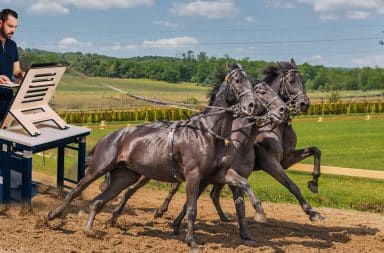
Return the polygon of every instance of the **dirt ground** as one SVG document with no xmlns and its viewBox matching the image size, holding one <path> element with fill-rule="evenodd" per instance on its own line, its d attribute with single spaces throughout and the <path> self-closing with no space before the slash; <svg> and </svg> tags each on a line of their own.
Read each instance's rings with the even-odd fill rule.
<svg viewBox="0 0 384 253">
<path fill-rule="evenodd" d="M 169 212 L 162 218 L 154 219 L 153 214 L 155 209 L 160 205 L 167 193 L 166 191 L 149 189 L 141 189 L 128 203 L 128 207 L 118 221 L 117 227 L 110 227 L 106 225 L 112 209 L 117 204 L 116 200 L 106 206 L 104 210 L 98 215 L 94 226 L 97 236 L 93 238 L 87 237 L 82 229 L 87 219 L 88 207 L 91 199 L 99 192 L 97 184 L 93 184 L 85 191 L 82 197 L 71 204 L 65 219 L 53 221 L 48 224 L 44 222 L 47 212 L 62 203 L 62 198 L 46 193 L 39 194 L 32 199 L 33 214 L 25 214 L 23 206 L 12 203 L 8 210 L 0 212 L 0 252 L 189 252 L 188 247 L 184 241 L 186 224 L 183 222 L 181 234 L 177 236 L 171 236 L 171 223 L 184 202 L 185 194 L 178 193 L 170 206 Z M 198 202 L 198 218 L 196 222 L 196 241 L 200 246 L 201 252 L 384 252 L 384 216 L 370 213 L 324 208 L 317 208 L 327 219 L 320 222 L 311 222 L 298 205 L 263 203 L 268 219 L 268 224 L 258 224 L 253 221 L 253 210 L 247 201 L 247 220 L 251 231 L 255 239 L 255 243 L 246 243 L 240 239 L 232 199 L 222 199 L 222 205 L 227 214 L 235 222 L 225 223 L 220 222 L 217 216 L 208 196 L 203 196 Z"/>
</svg>

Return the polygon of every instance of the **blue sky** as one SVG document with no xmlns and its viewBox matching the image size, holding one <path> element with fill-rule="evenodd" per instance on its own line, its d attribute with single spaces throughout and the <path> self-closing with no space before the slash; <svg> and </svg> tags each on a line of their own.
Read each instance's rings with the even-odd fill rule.
<svg viewBox="0 0 384 253">
<path fill-rule="evenodd" d="M 299 63 L 322 64 L 328 66 L 353 67 L 374 66 L 384 67 L 384 46 L 379 45 L 379 41 L 384 39 L 384 0 L 217 0 L 188 0 L 184 1 L 168 0 L 0 0 L 1 7 L 15 9 L 19 14 L 19 27 L 14 37 L 19 46 L 26 48 L 35 48 L 52 51 L 67 52 L 80 51 L 84 53 L 95 53 L 119 57 L 128 57 L 149 55 L 170 56 L 178 57 L 187 50 L 191 50 L 195 53 L 206 52 L 209 56 L 222 57 L 226 55 L 239 59 L 248 57 L 252 60 L 278 61 L 293 58 Z"/>
</svg>

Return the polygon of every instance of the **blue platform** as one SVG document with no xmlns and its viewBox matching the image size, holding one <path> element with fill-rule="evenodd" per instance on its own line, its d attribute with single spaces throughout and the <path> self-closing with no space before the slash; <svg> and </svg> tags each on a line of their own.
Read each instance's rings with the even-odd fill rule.
<svg viewBox="0 0 384 253">
<path fill-rule="evenodd" d="M 11 195 L 11 173 L 21 175 L 21 192 L 20 199 L 24 201 L 30 201 L 33 193 L 32 184 L 32 154 L 55 148 L 58 148 L 57 165 L 57 185 L 58 189 L 63 189 L 64 185 L 64 181 L 68 181 L 72 183 L 77 183 L 83 177 L 85 172 L 86 146 L 86 136 L 90 134 L 90 129 L 82 127 L 70 125 L 69 128 L 63 130 L 59 128 L 54 124 L 50 122 L 45 122 L 38 125 L 41 135 L 37 136 L 31 136 L 25 133 L 25 130 L 20 126 L 11 127 L 6 129 L 0 129 L 0 203 L 6 203 L 12 200 Z M 68 179 L 64 177 L 64 171 L 65 149 L 77 150 L 78 162 L 77 180 Z"/>
</svg>

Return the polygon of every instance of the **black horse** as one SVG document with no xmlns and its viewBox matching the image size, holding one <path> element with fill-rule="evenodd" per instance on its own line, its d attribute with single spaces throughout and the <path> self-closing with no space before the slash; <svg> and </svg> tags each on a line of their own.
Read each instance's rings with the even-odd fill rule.
<svg viewBox="0 0 384 253">
<path fill-rule="evenodd" d="M 308 214 L 311 220 L 320 220 L 324 219 L 321 215 L 310 206 L 305 200 L 296 184 L 288 177 L 284 170 L 288 168 L 292 165 L 310 156 L 314 156 L 314 163 L 313 180 L 308 182 L 308 187 L 312 192 L 317 193 L 318 181 L 320 174 L 320 163 L 321 151 L 316 147 L 309 147 L 304 149 L 296 150 L 297 138 L 291 124 L 290 118 L 277 125 L 267 125 L 261 129 L 255 140 L 254 146 L 255 152 L 255 162 L 254 170 L 262 170 L 271 175 L 288 189 L 297 198 L 305 213 Z M 297 66 L 292 58 L 290 62 L 280 62 L 275 66 L 271 65 L 263 71 L 265 77 L 264 81 L 268 83 L 270 86 L 290 108 L 291 116 L 296 113 L 305 112 L 309 106 L 309 100 L 305 92 L 304 82 L 298 71 Z M 219 199 L 220 193 L 224 185 L 215 185 L 210 194 L 213 202 L 222 221 L 229 221 L 220 206 Z M 155 217 L 161 217 L 168 207 L 173 195 L 177 192 L 179 185 L 173 184 L 168 195 L 160 208 L 156 210 Z M 265 214 L 256 208 L 255 220 L 258 222 L 265 222 Z M 255 85 L 260 81 L 254 80 Z"/>
<path fill-rule="evenodd" d="M 285 170 L 294 164 L 310 156 L 314 156 L 314 164 L 313 179 L 308 182 L 308 187 L 313 193 L 318 193 L 318 179 L 320 175 L 320 165 L 321 151 L 316 147 L 312 147 L 296 150 L 297 138 L 291 124 L 291 118 L 274 127 L 267 125 L 261 129 L 260 134 L 256 137 L 254 146 L 255 152 L 255 166 L 254 170 L 262 170 L 268 173 L 289 190 L 298 200 L 303 210 L 309 217 L 311 221 L 323 220 L 324 218 L 308 204 L 305 200 L 296 184 L 291 180 L 285 172 Z M 280 62 L 275 66 L 269 66 L 263 72 L 265 75 L 265 80 L 280 96 L 283 100 L 291 109 L 291 114 L 301 113 L 306 111 L 309 106 L 309 100 L 305 93 L 305 89 L 303 80 L 298 71 L 295 63 L 292 58 L 290 63 L 286 62 Z M 219 197 L 221 189 L 214 187 L 211 192 L 211 197 L 222 221 L 228 220 L 225 216 L 219 204 Z M 255 220 L 258 220 L 260 211 L 256 210 Z"/>
<path fill-rule="evenodd" d="M 287 120 L 289 115 L 288 110 L 285 104 L 273 90 L 267 85 L 263 83 L 258 83 L 254 88 L 255 95 L 264 105 L 268 111 L 263 120 L 254 124 L 250 124 L 246 118 L 242 117 L 236 118 L 233 123 L 231 135 L 229 139 L 233 149 L 236 150 L 236 154 L 231 161 L 227 159 L 227 162 L 232 164 L 229 172 L 225 169 L 219 170 L 212 176 L 204 180 L 200 184 L 199 195 L 202 193 L 208 184 L 223 184 L 222 176 L 233 170 L 241 175 L 242 177 L 247 178 L 252 172 L 254 165 L 254 151 L 253 146 L 255 137 L 259 132 L 260 124 L 266 125 L 267 124 L 276 125 Z M 252 240 L 252 236 L 247 229 L 245 218 L 243 198 L 244 192 L 236 186 L 230 186 L 235 202 L 239 225 L 241 238 L 247 240 Z M 129 197 L 150 180 L 149 178 L 142 176 L 137 183 L 129 186 L 123 198 L 116 209 L 113 212 L 111 222 L 113 226 L 121 213 Z M 186 213 L 187 204 L 185 204 L 183 210 L 173 223 L 173 234 L 179 234 L 180 224 Z M 255 209 L 258 210 L 258 221 L 263 222 L 266 218 L 261 203 L 258 199 L 257 202 L 252 202 Z M 181 183 L 173 183 L 171 190 L 172 194 L 168 196 L 167 200 L 170 201 L 172 197 L 177 191 Z M 101 185 L 105 188 L 108 183 L 108 180 Z"/>
<path fill-rule="evenodd" d="M 160 181 L 173 183 L 185 179 L 187 192 L 187 203 L 188 225 L 186 240 L 191 249 L 196 249 L 197 245 L 194 238 L 194 223 L 197 212 L 196 204 L 200 182 L 216 173 L 220 169 L 228 172 L 221 177 L 222 182 L 237 186 L 248 193 L 254 204 L 259 202 L 254 195 L 247 181 L 232 170 L 227 170 L 236 152 L 230 145 L 224 145 L 231 132 L 234 113 L 240 111 L 247 116 L 264 112 L 263 108 L 256 102 L 252 87 L 246 74 L 239 65 L 233 65 L 230 72 L 226 76 L 214 98 L 213 106 L 193 118 L 173 124 L 165 128 L 162 123 L 145 125 L 131 128 L 120 129 L 108 135 L 98 142 L 91 152 L 92 154 L 88 162 L 88 168 L 84 177 L 67 196 L 63 204 L 48 214 L 48 219 L 50 220 L 60 217 L 71 201 L 80 194 L 87 186 L 98 178 L 110 171 L 110 183 L 103 192 L 94 199 L 90 207 L 90 215 L 84 231 L 90 235 L 94 234 L 92 229 L 95 216 L 107 202 L 115 197 L 124 189 L 137 182 L 142 175 L 146 177 Z M 239 105 L 235 108 L 229 106 Z"/>
</svg>

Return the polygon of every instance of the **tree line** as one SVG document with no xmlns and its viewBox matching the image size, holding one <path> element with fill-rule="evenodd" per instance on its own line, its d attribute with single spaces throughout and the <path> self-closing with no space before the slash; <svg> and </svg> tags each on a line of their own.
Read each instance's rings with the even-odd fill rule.
<svg viewBox="0 0 384 253">
<path fill-rule="evenodd" d="M 25 49 L 19 48 L 19 56 L 22 68 L 26 69 L 33 63 L 38 63 L 57 62 L 69 67 L 69 73 L 80 72 L 89 76 L 109 77 L 118 78 L 145 78 L 176 83 L 179 82 L 191 82 L 200 85 L 210 85 L 214 83 L 216 78 L 216 73 L 225 71 L 226 63 L 239 62 L 250 76 L 260 79 L 263 79 L 262 69 L 269 65 L 274 63 L 258 60 L 250 60 L 249 58 L 237 59 L 230 58 L 229 56 L 221 57 L 215 57 L 209 56 L 204 52 L 200 52 L 196 54 L 192 51 L 188 51 L 184 53 L 179 57 L 170 57 L 150 56 L 126 58 L 118 58 L 95 54 L 77 52 L 71 53 L 61 53 L 51 52 L 34 49 Z M 334 90 L 377 90 L 384 89 L 384 69 L 378 67 L 350 68 L 344 68 L 326 67 L 322 65 L 312 65 L 305 63 L 299 66 L 299 69 L 306 82 L 307 90 L 331 91 Z"/>
</svg>

